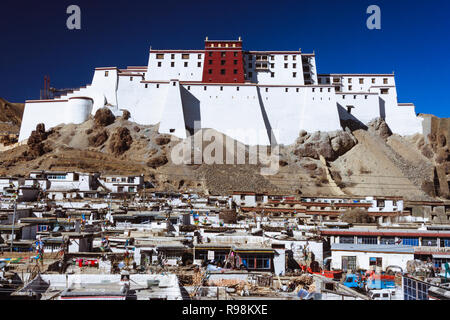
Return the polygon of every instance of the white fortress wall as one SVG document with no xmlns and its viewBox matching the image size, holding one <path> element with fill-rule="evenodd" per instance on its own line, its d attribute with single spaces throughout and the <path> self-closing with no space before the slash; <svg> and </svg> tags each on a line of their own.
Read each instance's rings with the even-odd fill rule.
<svg viewBox="0 0 450 320">
<path fill-rule="evenodd" d="M 88 97 L 71 97 L 65 105 L 65 123 L 69 123 L 80 124 L 88 120 L 92 110 L 93 106 L 93 99 Z"/>
<path fill-rule="evenodd" d="M 378 94 L 365 92 L 357 93 L 341 92 L 343 93 L 336 93 L 336 98 L 338 106 L 339 115 L 342 120 L 351 120 L 358 121 L 365 125 L 366 125 L 372 120 L 376 118 L 380 117 L 380 104 Z M 350 110 L 350 113 L 347 111 Z"/>
<path fill-rule="evenodd" d="M 105 104 L 109 104 L 113 106 L 117 106 L 117 97 L 116 95 L 118 83 L 118 69 L 114 67 L 109 68 L 96 68 L 94 74 L 93 80 L 91 85 L 92 95 L 90 96 L 94 101 L 92 113 L 94 114 L 98 109 L 103 108 Z"/>
<path fill-rule="evenodd" d="M 302 110 L 300 118 L 300 128 L 308 132 L 323 131 L 331 131 L 342 130 L 335 96 L 333 89 L 331 87 L 329 92 L 327 87 L 322 88 L 324 89 L 320 93 L 320 87 L 316 86 L 306 87 L 305 103 L 302 106 Z"/>
<path fill-rule="evenodd" d="M 392 132 L 401 135 L 411 135 L 423 132 L 422 125 L 422 119 L 416 115 L 414 105 L 410 104 L 405 106 L 403 105 L 398 105 L 396 88 L 394 85 L 389 87 L 385 86 L 383 87 L 377 86 L 371 87 L 371 92 L 375 92 L 379 93 L 380 109 L 385 111 L 385 120 Z"/>
<path fill-rule="evenodd" d="M 119 74 L 118 81 L 118 86 L 116 95 L 117 97 L 117 106 L 119 110 L 127 110 L 130 112 L 131 116 L 130 120 L 142 124 L 148 124 L 147 117 L 152 114 L 149 109 L 148 103 L 150 102 L 151 98 L 150 90 L 148 88 L 148 83 L 146 89 L 146 84 L 142 83 L 143 79 L 143 75 L 139 75 L 127 73 Z M 147 106 L 147 112 L 138 112 L 141 108 Z"/>
<path fill-rule="evenodd" d="M 180 85 L 178 80 L 170 80 L 170 82 L 165 85 L 169 87 L 168 88 L 165 102 L 161 120 L 158 131 L 161 133 L 165 133 L 172 134 L 178 137 L 183 139 L 187 137 L 185 126 L 183 107 L 180 90 Z"/>
<path fill-rule="evenodd" d="M 67 100 L 30 100 L 25 103 L 24 111 L 22 121 L 19 137 L 19 141 L 22 141 L 28 138 L 33 130 L 35 130 L 37 124 L 44 123 L 47 131 L 50 128 L 66 122 L 66 112 Z"/>
<path fill-rule="evenodd" d="M 125 109 L 131 112 L 131 116 L 130 120 L 143 125 L 154 125 L 160 122 L 161 120 L 168 89 L 168 81 L 152 82 L 143 81 L 138 84 L 132 82 L 123 77 L 120 77 L 121 81 L 119 82 L 119 86 L 117 94 L 120 109 Z"/>
<path fill-rule="evenodd" d="M 391 129 L 396 133 L 402 135 L 412 135 L 418 133 L 423 134 L 423 118 L 417 116 L 415 110 L 414 104 L 397 104 L 397 107 L 393 109 L 389 117 L 389 122 L 388 124 L 391 128 L 391 124 L 395 129 Z"/>
<path fill-rule="evenodd" d="M 184 110 L 194 111 L 194 115 L 187 116 L 188 121 L 192 122 L 193 118 L 199 118 L 202 128 L 211 128 L 226 134 L 232 138 L 244 143 L 251 145 L 270 145 L 264 120 L 262 114 L 255 85 L 247 85 L 241 84 L 237 85 L 223 84 L 207 85 L 195 83 L 187 84 L 183 86 L 188 91 L 183 94 L 190 99 L 183 99 Z M 259 134 L 263 136 L 258 138 Z"/>
<path fill-rule="evenodd" d="M 259 90 L 261 101 L 261 109 L 267 116 L 270 131 L 278 132 L 277 143 L 286 145 L 294 143 L 299 135 L 301 124 L 301 115 L 302 107 L 305 103 L 306 91 L 306 87 L 264 86 L 259 86 L 258 90 Z M 287 88 L 289 92 L 285 92 Z"/>
</svg>

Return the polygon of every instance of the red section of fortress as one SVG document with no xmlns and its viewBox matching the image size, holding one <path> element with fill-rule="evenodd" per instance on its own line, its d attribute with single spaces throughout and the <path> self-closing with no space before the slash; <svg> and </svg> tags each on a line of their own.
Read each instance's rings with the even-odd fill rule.
<svg viewBox="0 0 450 320">
<path fill-rule="evenodd" d="M 241 40 L 229 41 L 213 41 L 205 40 L 205 57 L 203 67 L 203 73 L 202 82 L 207 83 L 244 83 L 244 70 L 243 61 L 242 42 Z"/>
</svg>

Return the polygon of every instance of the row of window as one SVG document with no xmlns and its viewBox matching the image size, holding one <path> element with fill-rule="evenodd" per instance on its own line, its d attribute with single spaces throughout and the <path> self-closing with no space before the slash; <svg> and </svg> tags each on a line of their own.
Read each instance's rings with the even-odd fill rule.
<svg viewBox="0 0 450 320">
<path fill-rule="evenodd" d="M 257 63 L 255 64 L 256 68 L 267 68 L 268 65 L 264 63 Z M 253 68 L 253 63 L 248 63 L 248 67 L 249 69 Z M 284 67 L 286 70 L 289 66 L 289 64 L 288 63 L 284 63 Z M 275 68 L 275 63 L 270 63 L 270 68 Z M 296 68 L 298 64 L 294 63 L 292 64 L 292 68 Z"/>
<path fill-rule="evenodd" d="M 221 60 L 220 64 L 223 65 L 227 64 L 226 63 L 226 60 Z M 208 60 L 208 64 L 211 65 L 213 64 L 213 60 Z M 233 64 L 236 65 L 238 64 L 238 60 L 233 60 Z"/>
<path fill-rule="evenodd" d="M 222 45 L 222 43 L 218 43 L 216 47 L 225 47 L 227 48 L 230 47 L 231 44 L 231 47 L 236 47 L 236 44 L 235 43 L 229 44 L 227 43 L 223 44 L 223 46 Z M 216 44 L 212 43 L 208 46 L 211 47 L 215 47 L 215 45 Z"/>
<path fill-rule="evenodd" d="M 402 237 L 398 243 L 403 245 L 410 246 L 419 246 L 419 238 L 415 237 Z M 362 236 L 357 238 L 357 244 L 378 244 L 378 240 L 376 236 Z M 422 240 L 422 246 L 438 247 L 438 243 L 437 238 L 427 238 L 423 237 Z M 351 244 L 355 244 L 355 236 L 340 236 L 339 243 Z M 380 244 L 393 245 L 397 243 L 394 237 L 380 237 Z M 441 239 L 440 244 L 441 247 L 450 247 L 450 239 Z"/>
<path fill-rule="evenodd" d="M 266 55 L 256 55 L 255 58 L 258 61 L 266 61 L 268 60 L 268 56 Z M 298 56 L 294 55 L 291 55 L 293 61 L 294 61 L 298 60 L 295 58 Z M 284 60 L 287 61 L 288 61 L 288 59 L 289 55 L 284 55 Z M 275 56 L 271 55 L 270 58 L 271 61 L 275 60 Z M 253 56 L 251 55 L 249 55 L 247 56 L 249 60 L 253 58 Z"/>
<path fill-rule="evenodd" d="M 330 84 L 330 78 L 319 78 L 319 83 L 325 84 Z M 334 77 L 333 79 L 333 83 L 339 83 L 341 82 L 341 78 L 337 77 Z M 364 84 L 364 78 L 359 78 L 359 84 Z M 388 84 L 388 78 L 383 78 L 383 84 Z M 376 78 L 371 78 L 371 83 L 374 84 L 376 83 Z M 352 83 L 352 78 L 348 78 L 347 80 L 349 84 Z"/>
<path fill-rule="evenodd" d="M 221 75 L 225 75 L 226 73 L 226 69 L 221 69 L 220 72 Z M 212 69 L 208 69 L 208 74 L 213 74 L 213 70 Z M 237 68 L 236 70 L 235 68 L 233 71 L 233 74 L 237 74 L 238 72 Z"/>
<path fill-rule="evenodd" d="M 47 179 L 52 180 L 64 180 L 66 179 L 66 175 L 47 175 Z"/>
<path fill-rule="evenodd" d="M 157 65 L 157 67 L 162 67 L 162 62 L 158 62 Z M 197 62 L 197 67 L 201 67 L 202 66 L 201 62 Z M 175 62 L 171 62 L 171 67 L 175 67 Z M 184 67 L 188 67 L 188 62 L 184 62 Z"/>
<path fill-rule="evenodd" d="M 353 99 L 356 99 L 357 97 L 357 95 L 353 95 Z M 367 99 L 368 97 L 368 95 L 366 95 L 365 94 L 364 99 Z M 344 95 L 342 95 L 342 99 L 345 99 L 346 96 Z"/>
<path fill-rule="evenodd" d="M 166 54 L 156 54 L 156 59 L 164 59 L 165 55 Z M 181 54 L 181 58 L 184 59 L 188 59 L 190 58 L 190 54 Z M 198 59 L 202 59 L 202 54 L 198 54 L 197 57 Z M 175 54 L 171 54 L 171 59 L 175 59 Z"/>
</svg>

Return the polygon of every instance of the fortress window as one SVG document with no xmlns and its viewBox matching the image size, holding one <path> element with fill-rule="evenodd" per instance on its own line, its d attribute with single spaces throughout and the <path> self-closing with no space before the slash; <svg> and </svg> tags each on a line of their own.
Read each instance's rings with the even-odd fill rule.
<svg viewBox="0 0 450 320">
<path fill-rule="evenodd" d="M 296 74 L 298 73 L 294 72 L 293 73 L 293 77 L 296 78 Z"/>
<path fill-rule="evenodd" d="M 235 74 L 237 74 L 237 69 L 234 69 L 233 72 Z"/>
<path fill-rule="evenodd" d="M 271 68 L 274 68 L 274 63 L 269 64 L 271 65 Z"/>
<path fill-rule="evenodd" d="M 173 62 L 171 62 L 171 67 L 174 67 L 175 65 L 175 63 Z"/>
<path fill-rule="evenodd" d="M 383 81 L 384 84 L 388 84 L 388 79 L 386 78 L 384 78 Z"/>
<path fill-rule="evenodd" d="M 175 54 L 171 54 L 171 59 L 174 59 L 175 58 Z"/>
<path fill-rule="evenodd" d="M 388 94 L 389 90 L 389 89 L 384 88 L 386 89 L 381 89 L 381 94 Z"/>
<path fill-rule="evenodd" d="M 221 69 L 220 72 L 222 75 L 225 75 L 225 69 Z"/>
<path fill-rule="evenodd" d="M 372 78 L 372 84 L 375 84 L 375 78 Z"/>
<path fill-rule="evenodd" d="M 350 77 L 348 80 L 348 83 L 352 83 L 352 79 Z"/>
<path fill-rule="evenodd" d="M 288 68 L 288 64 L 286 62 L 284 65 L 284 68 Z"/>
<path fill-rule="evenodd" d="M 360 78 L 359 81 L 360 84 L 364 84 L 364 78 Z"/>
<path fill-rule="evenodd" d="M 221 65 L 225 65 L 226 61 L 225 60 L 221 60 Z"/>
<path fill-rule="evenodd" d="M 286 54 L 284 57 L 285 62 L 286 61 L 288 60 L 288 56 Z"/>
<path fill-rule="evenodd" d="M 312 88 L 312 92 L 315 92 L 315 88 Z"/>
<path fill-rule="evenodd" d="M 169 129 L 170 133 L 176 132 L 175 131 L 175 129 Z"/>
<path fill-rule="evenodd" d="M 271 56 L 271 60 L 274 60 L 274 56 Z"/>
<path fill-rule="evenodd" d="M 352 90 L 352 86 L 348 86 L 348 90 L 351 91 Z"/>
<path fill-rule="evenodd" d="M 342 99 L 345 99 L 345 95 L 342 95 Z"/>
<path fill-rule="evenodd" d="M 108 77 L 109 72 L 107 71 L 105 71 L 105 77 Z"/>
<path fill-rule="evenodd" d="M 145 84 L 145 88 L 148 88 L 148 84 Z"/>
<path fill-rule="evenodd" d="M 328 92 L 331 92 L 331 90 L 332 89 L 328 88 Z"/>
<path fill-rule="evenodd" d="M 130 81 L 133 81 L 133 77 L 130 77 Z"/>
<path fill-rule="evenodd" d="M 293 63 L 293 68 L 296 68 L 296 63 Z"/>
<path fill-rule="evenodd" d="M 275 77 L 275 73 L 273 72 L 271 72 L 271 77 L 274 78 Z"/>
<path fill-rule="evenodd" d="M 156 88 L 159 88 L 159 84 L 156 84 Z"/>
<path fill-rule="evenodd" d="M 157 66 L 160 67 L 161 67 L 162 63 L 160 62 L 159 61 Z"/>
<path fill-rule="evenodd" d="M 347 111 L 350 115 L 351 113 L 351 109 L 355 107 L 352 106 L 347 106 Z"/>
<path fill-rule="evenodd" d="M 200 54 L 198 54 L 198 59 L 201 59 L 202 57 L 202 55 Z"/>
<path fill-rule="evenodd" d="M 182 54 L 182 59 L 189 59 L 189 54 Z"/>
<path fill-rule="evenodd" d="M 249 72 L 248 74 L 250 79 L 251 78 L 252 78 L 253 75 L 252 72 Z"/>
<path fill-rule="evenodd" d="M 268 92 L 269 88 L 265 88 L 265 91 Z"/>
<path fill-rule="evenodd" d="M 173 82 L 173 86 L 176 86 L 176 82 Z"/>
<path fill-rule="evenodd" d="M 234 57 L 237 57 L 238 56 L 237 52 L 235 52 L 233 53 Z M 235 44 L 233 44 L 233 47 L 235 47 Z"/>
<path fill-rule="evenodd" d="M 192 87 L 188 86 L 187 89 L 190 90 L 190 88 Z"/>
<path fill-rule="evenodd" d="M 223 91 L 223 86 L 221 86 L 220 89 L 220 91 Z"/>
<path fill-rule="evenodd" d="M 369 96 L 365 95 L 365 99 L 369 98 L 367 97 Z"/>
<path fill-rule="evenodd" d="M 249 63 L 248 66 L 250 68 L 252 68 L 252 63 Z"/>
<path fill-rule="evenodd" d="M 239 87 L 236 87 L 236 90 L 239 91 Z"/>
<path fill-rule="evenodd" d="M 208 53 L 209 57 L 212 57 L 212 52 L 210 52 Z"/>
<path fill-rule="evenodd" d="M 221 57 L 225 57 L 226 56 L 226 52 L 221 52 Z"/>
<path fill-rule="evenodd" d="M 236 60 L 235 60 L 233 62 L 236 66 L 238 61 Z"/>
<path fill-rule="evenodd" d="M 188 62 L 184 62 L 184 67 L 188 67 Z"/>
<path fill-rule="evenodd" d="M 296 60 L 296 55 L 293 55 L 293 60 Z"/>
<path fill-rule="evenodd" d="M 204 86 L 204 90 L 206 91 L 207 90 L 207 86 Z"/>
<path fill-rule="evenodd" d="M 320 92 L 323 92 L 323 88 L 320 88 Z"/>
<path fill-rule="evenodd" d="M 358 96 L 354 95 L 353 98 L 356 99 L 356 97 Z"/>
<path fill-rule="evenodd" d="M 156 54 L 156 59 L 164 59 L 164 54 Z"/>
<path fill-rule="evenodd" d="M 208 69 L 208 73 L 211 74 L 212 74 L 212 69 Z"/>
<path fill-rule="evenodd" d="M 296 92 L 299 92 L 299 88 L 296 88 Z"/>
<path fill-rule="evenodd" d="M 201 62 L 198 62 L 197 66 L 198 64 L 198 67 L 201 67 Z"/>
<path fill-rule="evenodd" d="M 209 65 L 212 65 L 213 61 L 214 60 L 208 60 Z"/>
</svg>

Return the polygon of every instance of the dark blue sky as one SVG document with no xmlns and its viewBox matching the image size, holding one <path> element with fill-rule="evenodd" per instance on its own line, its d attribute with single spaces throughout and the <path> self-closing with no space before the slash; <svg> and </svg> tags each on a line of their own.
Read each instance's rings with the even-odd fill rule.
<svg viewBox="0 0 450 320">
<path fill-rule="evenodd" d="M 416 104 L 416 112 L 431 113 L 441 117 L 450 117 L 450 108 L 448 96 L 450 81 L 450 18 L 450 1 L 356 0 L 327 1 L 323 0 L 295 1 L 236 0 L 134 1 L 73 0 L 69 1 L 17 1 L 2 0 L 0 6 L 1 17 L 0 24 L 1 51 L 0 56 L 0 96 L 14 102 L 38 98 L 44 75 L 50 75 L 52 86 L 59 88 L 80 86 L 91 82 L 95 67 L 108 66 L 147 65 L 149 45 L 156 49 L 202 49 L 205 35 L 212 39 L 236 39 L 241 36 L 246 50 L 297 50 L 301 47 L 303 52 L 316 52 L 316 60 L 319 73 L 390 73 L 395 70 L 399 102 L 412 102 Z M 67 30 L 66 25 L 66 7 L 74 3 L 81 7 L 81 30 Z M 381 7 L 381 30 L 367 30 L 366 25 L 366 7 L 375 3 Z"/>
</svg>

